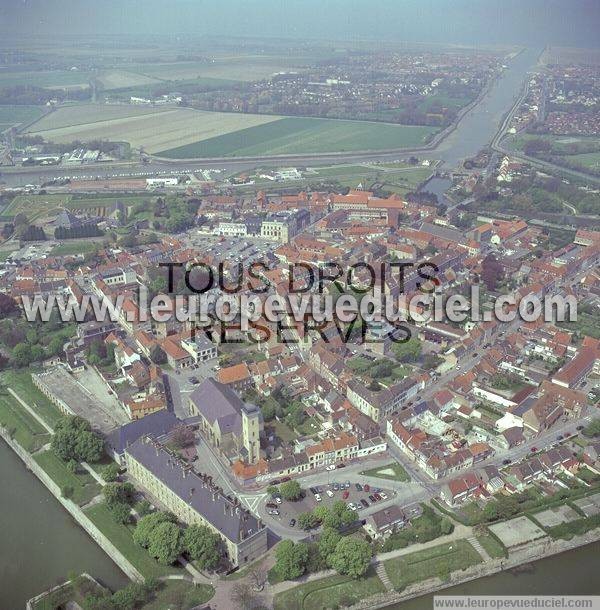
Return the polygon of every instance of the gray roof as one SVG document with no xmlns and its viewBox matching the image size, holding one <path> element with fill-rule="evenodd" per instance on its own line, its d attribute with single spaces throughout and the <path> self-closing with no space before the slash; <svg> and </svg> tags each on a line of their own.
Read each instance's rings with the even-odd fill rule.
<svg viewBox="0 0 600 610">
<path fill-rule="evenodd" d="M 231 432 L 237 434 L 241 433 L 242 426 L 241 421 L 241 413 L 244 403 L 232 388 L 211 378 L 207 378 L 194 390 L 190 396 L 190 400 L 194 403 L 200 414 L 213 426 L 217 421 L 222 434 Z"/>
<path fill-rule="evenodd" d="M 153 438 L 147 436 L 139 439 L 127 448 L 126 452 L 147 469 L 174 493 L 188 504 L 231 541 L 238 543 L 264 529 L 264 524 L 241 505 L 237 497 L 225 496 L 219 488 L 212 484 L 211 478 L 194 472 L 191 467 L 172 454 Z"/>
<path fill-rule="evenodd" d="M 163 409 L 139 419 L 126 424 L 115 430 L 107 437 L 107 444 L 115 451 L 120 454 L 124 452 L 127 446 L 134 442 L 144 435 L 151 434 L 157 438 L 171 431 L 179 421 L 175 415 L 167 410 Z"/>
</svg>

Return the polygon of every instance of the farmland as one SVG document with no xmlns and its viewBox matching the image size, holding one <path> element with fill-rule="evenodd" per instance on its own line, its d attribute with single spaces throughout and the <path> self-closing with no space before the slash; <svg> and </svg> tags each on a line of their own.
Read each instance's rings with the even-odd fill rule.
<svg viewBox="0 0 600 610">
<path fill-rule="evenodd" d="M 76 140 L 87 141 L 97 139 L 116 141 L 125 141 L 136 147 L 142 147 L 148 152 L 152 153 L 194 143 L 251 127 L 277 121 L 279 117 L 243 114 L 206 112 L 183 108 L 141 108 L 133 106 L 106 106 L 96 115 L 95 106 L 76 106 L 60 108 L 56 113 L 52 113 L 31 127 L 29 132 L 39 134 L 46 140 L 61 143 L 66 143 Z M 116 113 L 111 117 L 106 113 Z"/>
<path fill-rule="evenodd" d="M 232 81 L 252 81 L 266 78 L 277 72 L 288 70 L 297 62 L 291 60 L 287 61 L 279 57 L 261 56 L 241 56 L 237 57 L 221 57 L 212 61 L 196 62 L 181 62 L 150 64 L 141 64 L 130 66 L 129 71 L 149 77 L 164 80 L 194 80 L 204 78 L 222 79 Z"/>
<path fill-rule="evenodd" d="M 0 105 L 0 132 L 14 125 L 26 123 L 35 119 L 43 114 L 43 108 L 38 106 L 16 105 Z"/>
<path fill-rule="evenodd" d="M 98 79 L 102 85 L 104 89 L 108 90 L 157 84 L 160 82 L 159 80 L 127 70 L 108 70 L 100 75 Z"/>
<path fill-rule="evenodd" d="M 395 125 L 354 121 L 302 118 L 285 118 L 262 125 L 243 129 L 223 135 L 201 140 L 171 149 L 165 149 L 159 153 L 162 157 L 175 158 L 276 155 L 337 152 L 361 150 L 378 150 L 417 146 L 422 146 L 436 130 L 430 127 Z"/>
<path fill-rule="evenodd" d="M 90 78 L 90 74 L 85 72 L 77 71 L 58 70 L 54 71 L 31 71 L 27 72 L 7 71 L 0 71 L 0 88 L 21 85 L 28 85 L 49 88 L 58 88 L 83 87 L 88 85 Z"/>
</svg>

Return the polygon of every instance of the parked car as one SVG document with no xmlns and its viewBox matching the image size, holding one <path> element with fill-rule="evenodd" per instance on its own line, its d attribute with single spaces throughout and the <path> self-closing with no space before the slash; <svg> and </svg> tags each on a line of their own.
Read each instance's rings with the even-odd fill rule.
<svg viewBox="0 0 600 610">
<path fill-rule="evenodd" d="M 564 433 L 564 437 L 566 438 L 571 436 L 571 433 L 567 431 L 567 432 Z"/>
<path fill-rule="evenodd" d="M 277 504 L 281 504 L 282 502 L 282 498 L 278 496 L 274 498 L 274 499 Z"/>
<path fill-rule="evenodd" d="M 377 501 L 380 501 L 382 498 L 382 496 L 378 493 L 374 493 L 373 495 Z"/>
<path fill-rule="evenodd" d="M 562 435 L 558 435 L 557 440 L 561 441 L 562 440 L 564 439 L 564 436 Z"/>
<path fill-rule="evenodd" d="M 292 518 L 289 523 L 290 527 L 294 527 L 296 524 L 296 519 Z"/>
<path fill-rule="evenodd" d="M 582 425 L 578 425 L 576 429 L 578 431 L 580 431 L 584 429 L 586 427 Z"/>
<path fill-rule="evenodd" d="M 269 510 L 269 515 L 278 516 L 280 514 L 279 510 L 273 509 L 274 510 Z"/>
<path fill-rule="evenodd" d="M 281 480 L 282 483 L 291 481 L 291 477 L 287 476 L 285 478 L 284 476 Z"/>
<path fill-rule="evenodd" d="M 382 500 L 387 500 L 388 496 L 383 492 L 382 491 L 379 495 L 381 496 Z"/>
<path fill-rule="evenodd" d="M 331 465 L 326 466 L 326 470 L 328 471 L 332 471 L 336 469 L 336 466 L 333 464 L 329 464 Z"/>
<path fill-rule="evenodd" d="M 355 483 L 355 487 L 357 491 L 361 492 L 363 489 L 362 485 L 358 483 Z"/>
<path fill-rule="evenodd" d="M 364 498 L 361 498 L 360 501 L 363 507 L 366 508 L 370 505 L 369 504 Z"/>
<path fill-rule="evenodd" d="M 277 509 L 278 505 L 276 503 L 272 502 L 267 502 L 266 505 L 267 508 L 273 509 Z"/>
<path fill-rule="evenodd" d="M 511 463 L 512 461 L 511 459 L 507 458 L 502 461 L 502 462 L 503 465 L 507 465 Z"/>
<path fill-rule="evenodd" d="M 342 495 L 343 500 L 344 499 L 347 499 L 349 497 L 349 493 L 348 491 L 344 491 Z"/>
<path fill-rule="evenodd" d="M 315 499 L 317 502 L 321 502 L 322 500 L 321 496 L 319 495 L 321 494 L 315 494 Z"/>
<path fill-rule="evenodd" d="M 334 497 L 334 493 L 330 490 L 326 490 L 326 493 L 328 497 Z"/>
<path fill-rule="evenodd" d="M 373 495 L 369 495 L 369 501 L 370 499 L 371 503 L 373 503 L 377 502 L 377 500 L 375 496 Z"/>
<path fill-rule="evenodd" d="M 314 494 L 318 493 L 317 489 L 314 487 L 310 487 L 309 490 L 312 494 Z"/>
<path fill-rule="evenodd" d="M 369 492 L 370 491 L 370 487 L 369 484 L 364 484 L 363 487 L 363 489 L 365 492 Z"/>
<path fill-rule="evenodd" d="M 193 376 L 189 378 L 190 383 L 194 384 L 195 385 L 200 383 L 198 378 L 194 376 Z"/>
<path fill-rule="evenodd" d="M 332 487 L 334 491 L 338 491 L 340 488 L 339 484 L 338 483 L 334 483 L 333 482 Z"/>
<path fill-rule="evenodd" d="M 337 466 L 338 469 L 343 468 L 346 466 L 345 463 L 341 463 L 337 464 Z"/>
</svg>

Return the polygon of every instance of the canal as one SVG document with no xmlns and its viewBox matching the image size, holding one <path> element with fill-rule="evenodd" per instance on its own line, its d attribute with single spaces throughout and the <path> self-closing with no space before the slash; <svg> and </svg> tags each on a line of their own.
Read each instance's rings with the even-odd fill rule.
<svg viewBox="0 0 600 610">
<path fill-rule="evenodd" d="M 63 582 L 70 572 L 87 572 L 111 588 L 118 588 L 127 584 L 127 578 L 104 552 L 77 524 L 43 485 L 24 465 L 11 449 L 0 438 L 0 507 L 3 515 L 0 521 L 0 610 L 24 610 L 27 599 L 56 584 Z"/>
</svg>

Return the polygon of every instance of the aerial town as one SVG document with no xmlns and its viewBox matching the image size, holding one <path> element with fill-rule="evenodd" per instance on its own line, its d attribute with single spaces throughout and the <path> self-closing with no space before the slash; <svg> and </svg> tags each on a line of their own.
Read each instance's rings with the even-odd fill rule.
<svg viewBox="0 0 600 610">
<path fill-rule="evenodd" d="M 298 609 L 403 607 L 402 602 L 469 581 L 510 572 L 518 582 L 539 559 L 598 550 L 600 528 L 600 56 L 595 49 L 510 45 L 479 48 L 432 45 L 334 47 L 281 40 L 263 44 L 252 39 L 212 42 L 197 56 L 183 42 L 123 44 L 121 57 L 42 42 L 29 47 L 2 43 L 0 86 L 0 455 L 24 496 L 6 500 L 6 529 L 32 528 L 35 538 L 57 531 L 37 560 L 49 578 L 23 579 L 19 575 L 32 551 L 27 545 L 5 567 L 14 585 L 0 580 L 0 608 L 167 609 Z M 1 554 L 14 556 L 9 535 Z M 386 316 L 371 315 L 381 301 Z"/>
</svg>

